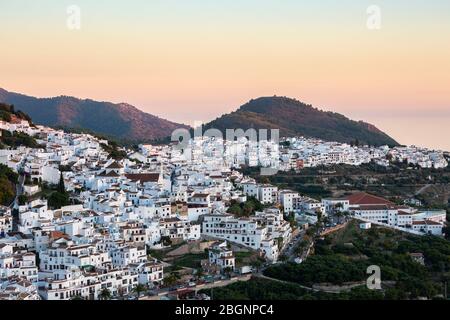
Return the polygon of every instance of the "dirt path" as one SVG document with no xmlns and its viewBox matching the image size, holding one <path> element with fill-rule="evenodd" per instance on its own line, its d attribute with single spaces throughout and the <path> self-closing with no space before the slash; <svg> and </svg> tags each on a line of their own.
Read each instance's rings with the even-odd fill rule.
<svg viewBox="0 0 450 320">
<path fill-rule="evenodd" d="M 432 186 L 432 184 L 428 184 L 424 186 L 418 190 L 415 194 L 415 196 L 419 195 L 431 186 Z"/>
</svg>

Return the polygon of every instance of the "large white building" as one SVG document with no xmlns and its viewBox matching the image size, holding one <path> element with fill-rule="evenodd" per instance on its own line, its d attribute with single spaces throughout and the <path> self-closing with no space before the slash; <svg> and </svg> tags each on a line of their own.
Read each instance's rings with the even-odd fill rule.
<svg viewBox="0 0 450 320">
<path fill-rule="evenodd" d="M 294 199 L 296 199 L 300 198 L 299 192 L 295 192 L 290 190 L 283 190 L 279 192 L 279 201 L 280 203 L 283 207 L 285 213 L 295 212 L 294 211 Z"/>
<path fill-rule="evenodd" d="M 223 214 L 214 214 L 204 216 L 204 220 L 202 226 L 202 235 L 225 240 L 249 247 L 255 250 L 259 250 L 268 260 L 277 261 L 279 254 L 279 244 L 278 239 L 282 239 L 282 246 L 290 240 L 290 227 L 280 220 L 280 214 L 282 220 L 282 214 L 264 213 L 260 213 L 259 215 L 248 218 L 236 218 L 231 215 Z"/>
<path fill-rule="evenodd" d="M 350 196 L 346 199 L 349 203 L 348 209 L 354 216 L 363 220 L 380 223 L 389 226 L 402 228 L 406 231 L 410 230 L 418 232 L 436 235 L 442 235 L 442 230 L 446 221 L 446 210 L 425 211 L 421 211 L 414 208 L 403 206 L 399 206 L 385 199 L 364 193 L 357 193 Z"/>
<path fill-rule="evenodd" d="M 278 188 L 269 184 L 258 184 L 252 181 L 248 181 L 241 184 L 243 191 L 245 195 L 254 197 L 258 200 L 263 204 L 272 204 L 278 202 Z"/>
</svg>

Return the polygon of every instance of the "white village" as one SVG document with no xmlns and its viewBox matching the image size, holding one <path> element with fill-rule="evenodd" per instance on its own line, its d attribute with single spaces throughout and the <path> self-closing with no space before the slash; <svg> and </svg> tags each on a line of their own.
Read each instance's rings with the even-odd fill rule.
<svg viewBox="0 0 450 320">
<path fill-rule="evenodd" d="M 20 147 L 0 149 L 0 163 L 19 174 L 16 197 L 11 205 L 0 208 L 0 299 L 17 300 L 130 299 L 168 299 L 175 294 L 178 298 L 188 294 L 192 299 L 210 299 L 206 294 L 197 294 L 198 289 L 231 282 L 259 272 L 257 265 L 237 263 L 238 257 L 245 252 L 255 255 L 263 265 L 276 263 L 298 238 L 301 231 L 316 223 L 322 217 L 339 212 L 346 217 L 359 220 L 362 228 L 369 228 L 374 224 L 415 234 L 441 237 L 446 219 L 446 210 L 419 209 L 408 205 L 397 205 L 385 199 L 365 193 L 355 193 L 347 197 L 314 199 L 293 191 L 265 183 L 259 183 L 239 171 L 240 167 L 275 167 L 280 171 L 298 171 L 304 168 L 336 164 L 359 165 L 372 162 L 388 167 L 392 161 L 406 162 L 423 168 L 444 168 L 448 165 L 443 152 L 416 147 L 380 147 L 360 146 L 300 137 L 282 139 L 281 143 L 268 141 L 254 143 L 242 138 L 232 141 L 200 137 L 189 140 L 189 147 L 181 150 L 173 143 L 162 145 L 141 144 L 135 150 L 124 148 L 125 157 L 114 159 L 105 149 L 109 142 L 89 134 L 71 133 L 19 120 L 10 122 L 0 121 L 0 129 L 13 133 L 21 132 L 35 138 L 41 148 Z M 193 249 L 208 253 L 199 269 L 183 270 L 181 278 L 175 279 L 171 263 L 158 257 L 159 252 Z M 57 208 L 41 195 L 52 188 L 67 196 L 69 203 Z M 245 204 L 249 201 L 257 201 L 261 206 L 249 215 L 235 215 L 229 209 L 234 205 Z M 288 220 L 288 216 L 294 217 L 295 225 Z M 339 222 L 329 227 L 339 227 Z"/>
</svg>

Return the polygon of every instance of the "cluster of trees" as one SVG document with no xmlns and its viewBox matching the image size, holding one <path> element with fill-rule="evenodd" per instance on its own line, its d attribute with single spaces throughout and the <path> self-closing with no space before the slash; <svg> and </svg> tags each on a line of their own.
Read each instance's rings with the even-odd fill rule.
<svg viewBox="0 0 450 320">
<path fill-rule="evenodd" d="M 184 267 L 196 269 L 197 268 L 201 268 L 201 260 L 208 259 L 208 255 L 207 248 L 204 252 L 198 253 L 191 253 L 185 254 L 173 260 L 172 264 L 175 266 L 180 267 Z"/>
<path fill-rule="evenodd" d="M 289 263 L 274 266 L 265 270 L 264 274 L 269 277 L 287 281 L 294 282 L 307 286 L 311 286 L 316 283 L 327 283 L 340 284 L 347 282 L 361 281 L 368 277 L 366 275 L 367 263 L 364 261 L 350 261 L 338 255 L 313 255 L 301 264 Z"/>
<path fill-rule="evenodd" d="M 199 291 L 212 296 L 214 300 L 302 300 L 374 300 L 383 299 L 383 294 L 377 291 L 371 290 L 364 287 L 357 287 L 348 292 L 336 294 L 332 294 L 321 292 L 315 292 L 307 290 L 293 283 L 292 284 L 258 278 L 253 278 L 246 282 L 237 282 L 224 287 L 214 288 L 213 294 L 209 289 Z"/>
<path fill-rule="evenodd" d="M 405 299 L 421 297 L 433 298 L 444 292 L 443 283 L 450 280 L 448 274 L 450 270 L 450 241 L 431 236 L 409 236 L 405 237 L 392 230 L 374 228 L 362 234 L 355 231 L 347 241 L 351 241 L 351 245 L 345 245 L 341 243 L 333 243 L 329 237 L 315 242 L 315 254 L 299 265 L 290 263 L 269 267 L 264 274 L 273 278 L 309 286 L 318 283 L 330 283 L 338 285 L 347 282 L 363 281 L 367 279 L 366 271 L 368 266 L 373 265 L 380 266 L 382 281 L 393 281 L 395 285 L 382 291 L 383 297 L 387 299 Z M 413 260 L 409 253 L 422 252 L 425 259 L 425 266 Z"/>
<path fill-rule="evenodd" d="M 6 130 L 1 130 L 0 142 L 5 146 L 16 148 L 20 146 L 24 146 L 30 148 L 40 148 L 43 147 L 39 144 L 37 142 L 34 138 L 25 133 L 20 132 L 16 132 L 12 133 Z"/>
<path fill-rule="evenodd" d="M 132 290 L 131 292 L 135 297 L 137 299 L 144 293 L 148 290 L 148 287 L 142 284 L 137 284 Z M 99 299 L 102 300 L 109 300 L 113 298 L 112 292 L 107 288 L 104 288 L 99 294 Z M 120 288 L 119 287 L 118 298 L 124 299 L 124 290 L 120 290 Z M 83 300 L 83 298 L 79 296 L 75 296 L 71 299 L 74 300 Z"/>
<path fill-rule="evenodd" d="M 257 211 L 262 211 L 264 207 L 259 200 L 258 200 L 254 197 L 248 197 L 246 202 L 244 202 L 240 203 L 234 200 L 232 200 L 229 208 L 227 212 L 235 215 L 239 217 L 247 217 L 252 215 Z"/>
<path fill-rule="evenodd" d="M 119 149 L 119 145 L 117 142 L 113 141 L 108 141 L 108 144 L 101 144 L 101 147 L 108 153 L 110 157 L 116 160 L 121 160 L 125 158 L 126 158 L 127 155 L 125 151 Z"/>
<path fill-rule="evenodd" d="M 422 252 L 424 255 L 427 267 L 429 271 L 434 272 L 442 272 L 446 273 L 450 272 L 450 241 L 436 237 L 430 236 L 425 236 L 417 238 L 410 238 L 406 241 L 401 241 L 395 251 L 400 254 L 408 252 Z"/>
<path fill-rule="evenodd" d="M 51 207 L 55 209 L 59 209 L 64 206 L 66 206 L 70 204 L 70 198 L 68 193 L 65 188 L 64 181 L 63 177 L 61 172 L 60 179 L 60 180 L 56 189 L 56 191 L 52 192 L 48 198 L 48 203 L 49 207 Z"/>
<path fill-rule="evenodd" d="M 3 104 L 0 103 L 0 120 L 8 122 L 12 121 L 11 120 L 11 110 L 10 106 Z"/>
<path fill-rule="evenodd" d="M 448 200 L 448 203 L 446 211 L 447 212 L 446 217 L 446 225 L 443 229 L 443 231 L 445 234 L 445 238 L 448 240 L 450 240 L 450 197 Z"/>
<path fill-rule="evenodd" d="M 2 103 L 0 103 L 0 120 L 7 121 L 5 122 L 9 122 L 13 119 L 12 118 L 13 115 L 17 118 L 29 121 L 31 125 L 32 124 L 31 117 L 27 114 L 19 110 L 15 111 L 14 105 L 10 105 Z"/>
<path fill-rule="evenodd" d="M 10 205 L 14 199 L 15 195 L 15 185 L 18 180 L 18 174 L 14 172 L 8 167 L 0 163 L 0 205 Z"/>
<path fill-rule="evenodd" d="M 19 146 L 24 146 L 32 148 L 39 148 L 40 146 L 35 139 L 24 133 L 16 133 L 12 134 L 11 132 L 5 130 L 1 130 L 0 139 L 0 148 L 4 148 L 9 147 L 15 148 Z M 14 106 L 2 103 L 0 103 L 0 119 L 7 122 L 11 122 L 13 117 L 29 121 L 32 125 L 31 119 L 29 116 L 21 111 L 15 111 Z"/>
<path fill-rule="evenodd" d="M 23 205 L 25 205 L 29 200 L 28 196 L 27 196 L 23 194 L 21 195 L 19 195 L 18 198 L 18 204 L 22 206 Z"/>
<path fill-rule="evenodd" d="M 163 281 L 165 286 L 171 286 L 176 284 L 181 278 L 181 277 L 179 273 L 175 271 L 172 271 L 170 274 L 164 277 L 164 281 Z"/>
</svg>

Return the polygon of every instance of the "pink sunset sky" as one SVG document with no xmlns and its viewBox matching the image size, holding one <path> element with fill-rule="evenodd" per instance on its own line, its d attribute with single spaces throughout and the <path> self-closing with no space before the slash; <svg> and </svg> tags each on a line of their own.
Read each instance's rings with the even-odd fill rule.
<svg viewBox="0 0 450 320">
<path fill-rule="evenodd" d="M 1 87 L 7 90 L 42 97 L 66 95 L 116 102 L 127 102 L 147 112 L 178 122 L 193 124 L 195 120 L 207 121 L 235 109 L 252 98 L 276 95 L 293 97 L 322 109 L 340 112 L 353 119 L 371 122 L 403 144 L 414 144 L 450 150 L 450 2 L 438 0 L 358 1 L 282 1 L 269 0 L 227 1 L 140 1 L 52 1 L 0 0 L 0 37 L 2 45 L 0 52 Z M 81 30 L 70 30 L 67 26 L 67 6 L 77 4 L 81 13 Z M 381 30 L 367 29 L 367 7 L 377 4 L 381 10 Z"/>
</svg>

